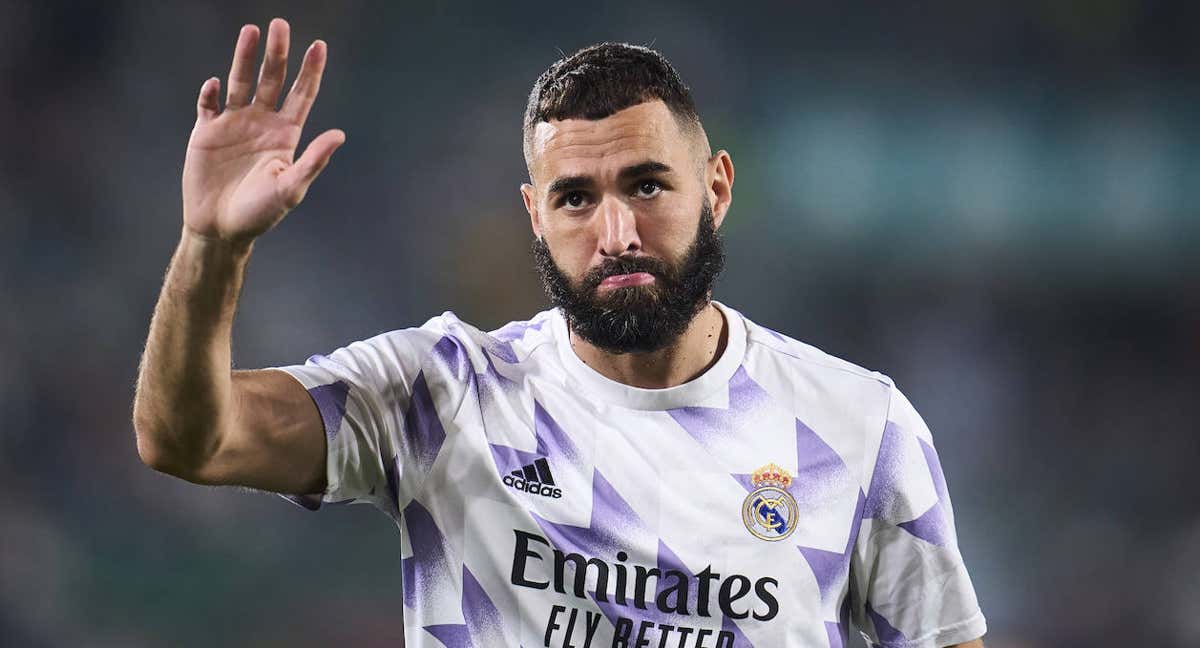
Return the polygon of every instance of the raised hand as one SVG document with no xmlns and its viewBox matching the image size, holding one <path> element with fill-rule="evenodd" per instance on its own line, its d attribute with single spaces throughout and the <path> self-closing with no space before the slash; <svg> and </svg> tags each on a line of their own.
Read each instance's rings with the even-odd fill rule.
<svg viewBox="0 0 1200 648">
<path fill-rule="evenodd" d="M 184 229 L 201 236 L 239 244 L 248 243 L 277 224 L 287 212 L 298 205 L 335 150 L 346 140 L 343 130 L 327 130 L 313 140 L 298 159 L 294 158 L 304 124 L 318 92 L 326 60 L 326 43 L 315 40 L 304 54 L 301 69 L 281 107 L 276 109 L 286 75 L 290 33 L 287 21 L 277 17 L 269 25 L 265 54 L 252 100 L 253 72 L 260 32 L 254 24 L 241 27 L 229 76 L 225 110 L 219 104 L 220 79 L 213 77 L 202 84 L 197 104 L 197 120 L 189 140 L 182 179 Z"/>
</svg>

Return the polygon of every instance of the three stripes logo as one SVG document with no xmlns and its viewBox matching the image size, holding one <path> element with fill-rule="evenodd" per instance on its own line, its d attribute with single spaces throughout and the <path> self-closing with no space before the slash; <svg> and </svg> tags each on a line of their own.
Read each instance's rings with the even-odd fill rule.
<svg viewBox="0 0 1200 648">
<path fill-rule="evenodd" d="M 555 482 L 546 458 L 538 458 L 531 464 L 526 465 L 504 476 L 502 480 L 506 486 L 521 491 L 552 498 L 562 498 L 562 492 L 560 488 L 555 487 Z"/>
</svg>

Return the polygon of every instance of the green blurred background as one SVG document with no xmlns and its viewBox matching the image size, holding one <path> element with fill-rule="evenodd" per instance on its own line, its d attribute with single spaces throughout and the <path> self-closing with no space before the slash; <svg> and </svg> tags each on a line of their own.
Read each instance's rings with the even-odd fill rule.
<svg viewBox="0 0 1200 648">
<path fill-rule="evenodd" d="M 603 39 L 649 44 L 666 53 L 692 87 L 714 146 L 729 150 L 737 167 L 734 205 L 724 229 L 731 262 L 716 295 L 761 323 L 897 379 L 934 431 L 954 498 L 960 543 L 990 625 L 988 648 L 1200 646 L 1200 430 L 1193 407 L 1200 392 L 1200 4 L 1117 0 L 969 3 L 656 2 L 652 3 L 48 2 L 0 0 L 0 509 L 0 644 L 19 646 L 395 646 L 402 644 L 399 537 L 390 520 L 367 507 L 326 508 L 314 515 L 267 494 L 196 486 L 155 473 L 139 463 L 129 416 L 137 364 L 161 281 L 180 229 L 179 176 L 199 85 L 210 75 L 225 77 L 238 27 L 283 15 L 293 24 L 293 74 L 303 46 L 318 36 L 329 42 L 329 68 L 306 135 L 339 126 L 349 137 L 301 207 L 256 245 L 235 331 L 235 366 L 287 365 L 386 330 L 416 325 L 446 309 L 489 329 L 545 307 L 527 252 L 531 235 L 516 187 L 525 179 L 520 143 L 520 116 L 533 78 L 562 53 Z"/>
</svg>

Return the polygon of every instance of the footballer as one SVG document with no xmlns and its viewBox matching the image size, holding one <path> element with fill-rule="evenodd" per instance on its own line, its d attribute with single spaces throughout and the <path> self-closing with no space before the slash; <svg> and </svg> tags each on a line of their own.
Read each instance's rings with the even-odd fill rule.
<svg viewBox="0 0 1200 648">
<path fill-rule="evenodd" d="M 216 77 L 202 83 L 183 171 L 181 236 L 153 316 L 138 378 L 133 417 L 139 455 L 151 468 L 198 484 L 239 485 L 275 492 L 308 509 L 357 502 L 376 506 L 398 526 L 403 610 L 395 610 L 410 648 L 533 646 L 591 648 L 843 647 L 854 630 L 874 646 L 893 648 L 981 647 L 986 624 L 956 540 L 951 500 L 929 429 L 892 380 L 764 327 L 711 294 L 725 261 L 719 232 L 733 202 L 734 166 L 728 151 L 712 149 L 688 88 L 660 52 L 631 44 L 599 43 L 557 60 L 535 81 L 524 113 L 523 150 L 529 177 L 519 190 L 532 232 L 532 255 L 552 308 L 487 332 L 446 311 L 419 326 L 386 332 L 285 367 L 231 371 L 231 327 L 253 243 L 296 207 L 346 136 L 340 129 L 322 132 L 296 157 L 301 132 L 321 82 L 328 46 L 318 39 L 305 51 L 295 83 L 284 93 L 290 36 L 287 21 L 274 19 L 257 76 L 258 27 L 242 27 L 224 90 Z"/>
</svg>

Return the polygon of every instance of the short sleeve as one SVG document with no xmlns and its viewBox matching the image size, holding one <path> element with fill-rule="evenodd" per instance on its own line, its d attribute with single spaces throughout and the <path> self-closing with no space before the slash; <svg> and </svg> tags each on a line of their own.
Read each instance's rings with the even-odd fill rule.
<svg viewBox="0 0 1200 648">
<path fill-rule="evenodd" d="M 939 648 L 980 638 L 986 633 L 986 624 L 957 542 L 953 512 L 945 477 L 928 427 L 904 395 L 893 386 L 888 413 L 863 510 L 863 522 L 851 560 L 851 613 L 857 626 L 871 645 L 886 648 Z"/>
<path fill-rule="evenodd" d="M 281 494 L 285 499 L 312 511 L 326 504 L 371 503 L 395 520 L 423 477 L 420 459 L 425 449 L 410 427 L 429 428 L 428 418 L 436 419 L 436 412 L 422 368 L 438 338 L 436 318 L 420 328 L 393 331 L 347 345 L 327 355 L 313 355 L 302 365 L 270 367 L 290 374 L 307 390 L 321 415 L 326 439 L 326 491 L 299 495 Z"/>
</svg>

